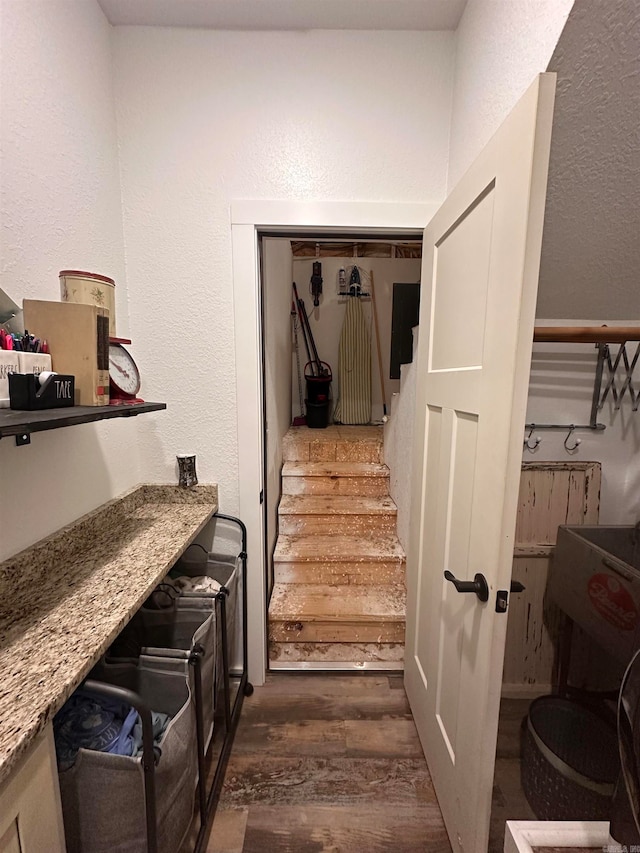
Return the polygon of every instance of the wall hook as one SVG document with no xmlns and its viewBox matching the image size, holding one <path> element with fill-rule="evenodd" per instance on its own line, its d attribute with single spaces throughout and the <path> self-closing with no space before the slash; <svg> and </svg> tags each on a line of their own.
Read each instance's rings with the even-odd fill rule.
<svg viewBox="0 0 640 853">
<path fill-rule="evenodd" d="M 565 449 L 569 452 L 575 451 L 581 443 L 581 438 L 576 438 L 573 444 L 570 445 L 569 442 L 573 433 L 575 429 L 575 425 L 570 425 L 569 430 L 566 437 L 565 436 L 564 445 Z"/>
<path fill-rule="evenodd" d="M 532 424 L 527 435 L 524 440 L 524 444 L 527 449 L 532 452 L 537 448 L 541 441 L 541 438 L 538 436 L 534 437 L 532 442 L 533 433 L 535 428 L 535 424 Z"/>
</svg>

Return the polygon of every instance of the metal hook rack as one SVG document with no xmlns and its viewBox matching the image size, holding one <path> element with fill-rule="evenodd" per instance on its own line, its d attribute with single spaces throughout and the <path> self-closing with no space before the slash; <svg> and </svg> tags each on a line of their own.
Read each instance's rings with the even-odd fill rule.
<svg viewBox="0 0 640 853">
<path fill-rule="evenodd" d="M 634 384 L 634 372 L 640 360 L 640 327 L 535 327 L 534 342 L 594 343 L 598 351 L 589 424 L 526 423 L 526 427 L 529 431 L 524 440 L 525 447 L 532 452 L 537 448 L 541 440 L 538 436 L 532 441 L 534 430 L 567 430 L 567 435 L 564 441 L 565 449 L 569 452 L 575 451 L 581 442 L 579 438 L 569 445 L 573 432 L 577 430 L 604 431 L 607 425 L 598 422 L 598 413 L 604 406 L 608 398 L 612 399 L 615 411 L 620 409 L 624 397 L 628 394 L 634 413 L 640 406 L 640 389 L 636 390 Z M 627 349 L 629 342 L 638 342 L 633 356 Z M 611 344 L 619 344 L 618 350 L 614 358 L 611 351 Z M 623 377 L 618 376 L 621 365 L 623 369 Z M 608 374 L 605 379 L 605 367 Z"/>
<path fill-rule="evenodd" d="M 565 438 L 563 443 L 565 448 L 568 452 L 572 452 L 577 449 L 581 442 L 581 438 L 576 438 L 573 444 L 569 445 L 568 441 L 569 442 L 572 436 L 575 429 L 575 425 L 570 425 L 570 427 L 566 437 Z"/>
<path fill-rule="evenodd" d="M 541 441 L 541 439 L 539 436 L 533 437 L 533 433 L 535 428 L 535 424 L 531 424 L 526 426 L 530 427 L 528 435 L 524 438 L 524 443 L 527 449 L 532 452 L 537 448 Z M 532 444 L 532 437 L 534 442 Z"/>
</svg>

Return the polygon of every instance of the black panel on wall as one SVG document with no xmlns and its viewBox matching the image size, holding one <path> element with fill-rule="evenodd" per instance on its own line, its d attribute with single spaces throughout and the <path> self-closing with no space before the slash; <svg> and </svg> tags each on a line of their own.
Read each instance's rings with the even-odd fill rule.
<svg viewBox="0 0 640 853">
<path fill-rule="evenodd" d="M 420 282 L 416 283 L 394 283 L 392 301 L 392 319 L 390 365 L 390 379 L 400 379 L 400 365 L 412 362 L 412 328 L 419 324 Z"/>
</svg>

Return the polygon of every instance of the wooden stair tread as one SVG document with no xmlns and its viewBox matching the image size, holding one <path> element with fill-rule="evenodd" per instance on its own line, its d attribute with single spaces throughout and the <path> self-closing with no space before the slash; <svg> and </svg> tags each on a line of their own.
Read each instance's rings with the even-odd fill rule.
<svg viewBox="0 0 640 853">
<path fill-rule="evenodd" d="M 290 536 L 279 534 L 274 554 L 274 561 L 287 562 L 355 562 L 385 562 L 391 560 L 403 561 L 405 557 L 404 551 L 397 537 L 392 535 L 348 536 L 330 535 Z"/>
<path fill-rule="evenodd" d="M 282 471 L 282 476 L 309 477 L 382 477 L 389 477 L 389 470 L 386 465 L 379 463 L 353 462 L 285 462 Z"/>
<path fill-rule="evenodd" d="M 279 516 L 290 515 L 385 515 L 396 514 L 397 510 L 396 505 L 389 496 L 375 497 L 314 495 L 285 495 L 281 498 L 278 510 Z"/>
<path fill-rule="evenodd" d="M 405 622 L 406 594 L 404 584 L 376 585 L 364 587 L 336 585 L 337 586 L 306 584 L 282 584 L 276 583 L 273 588 L 269 609 L 269 621 L 334 622 Z"/>
</svg>

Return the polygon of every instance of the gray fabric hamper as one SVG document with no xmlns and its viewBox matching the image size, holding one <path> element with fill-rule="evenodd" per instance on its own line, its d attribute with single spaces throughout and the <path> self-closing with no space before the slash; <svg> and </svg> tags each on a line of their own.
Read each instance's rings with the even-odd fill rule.
<svg viewBox="0 0 640 853">
<path fill-rule="evenodd" d="M 144 654 L 138 662 L 101 663 L 91 673 L 90 678 L 130 689 L 139 694 L 151 709 L 169 714 L 172 718 L 160 742 L 161 753 L 155 768 L 158 853 L 177 853 L 189 828 L 193 810 L 193 793 L 197 770 L 195 716 L 189 688 L 188 664 L 185 659 L 155 658 Z M 67 848 L 68 853 L 146 853 L 147 845 L 143 770 L 140 757 L 128 757 L 81 749 L 73 767 L 59 774 Z"/>
<path fill-rule="evenodd" d="M 175 564 L 172 574 L 180 574 L 190 577 L 195 577 L 205 575 L 213 578 L 224 585 L 230 591 L 226 603 L 227 632 L 229 644 L 229 665 L 231 674 L 241 674 L 243 665 L 242 644 L 242 618 L 240 610 L 242 601 L 241 575 L 242 533 L 238 525 L 226 519 L 216 519 L 214 536 L 210 551 L 198 544 L 192 544 Z M 205 606 L 215 608 L 215 595 L 198 592 L 181 594 L 177 607 Z M 221 657 L 221 629 L 219 625 L 218 630 L 218 644 Z M 222 675 L 220 667 L 219 677 L 216 677 L 216 685 L 220 684 Z"/>
<path fill-rule="evenodd" d="M 239 559 L 232 563 L 209 559 L 205 562 L 187 569 L 183 566 L 178 567 L 187 575 L 187 571 L 193 572 L 189 576 L 195 577 L 205 575 L 219 581 L 228 591 L 225 604 L 228 644 L 229 667 L 232 674 L 242 671 L 242 660 L 237 658 L 241 651 L 241 644 L 238 637 L 238 632 L 241 628 L 241 620 L 237 617 L 242 592 L 240 588 L 241 564 Z M 216 637 L 218 658 L 215 677 L 216 693 L 222 682 L 222 642 L 220 617 L 220 607 L 216 603 L 216 594 L 203 592 L 187 592 L 180 595 L 176 600 L 176 608 L 186 612 L 205 609 L 216 613 L 217 623 Z"/>
<path fill-rule="evenodd" d="M 175 605 L 166 609 L 154 610 L 143 606 L 134 616 L 112 645 L 108 653 L 108 658 L 136 658 L 141 654 L 164 657 L 188 659 L 193 647 L 198 644 L 204 649 L 201 667 L 205 748 L 209 745 L 213 733 L 214 717 L 214 677 L 218 648 L 215 610 L 211 612 L 198 608 L 180 608 Z M 195 702 L 194 671 L 190 666 L 189 670 L 192 697 Z"/>
</svg>

